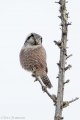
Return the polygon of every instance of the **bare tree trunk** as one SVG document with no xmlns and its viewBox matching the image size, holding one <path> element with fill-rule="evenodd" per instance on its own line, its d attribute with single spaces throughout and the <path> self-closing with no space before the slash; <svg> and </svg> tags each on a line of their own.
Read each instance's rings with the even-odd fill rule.
<svg viewBox="0 0 80 120">
<path fill-rule="evenodd" d="M 67 36 L 68 28 L 67 30 L 68 25 L 67 21 L 68 17 L 68 14 L 66 8 L 66 1 L 65 0 L 61 0 L 59 1 L 60 7 L 60 14 L 59 18 L 61 19 L 61 25 L 62 29 L 61 27 L 62 32 L 61 41 L 57 42 L 60 49 L 60 60 L 58 64 L 59 68 L 58 82 L 58 86 L 57 99 L 56 105 L 55 116 L 54 120 L 60 120 L 64 117 L 62 117 L 62 112 L 63 108 L 61 106 L 63 105 L 63 101 L 64 87 L 65 76 L 66 66 L 65 68 L 67 53 L 67 49 L 66 51 L 67 45 Z M 56 44 L 56 41 L 55 42 Z"/>
</svg>

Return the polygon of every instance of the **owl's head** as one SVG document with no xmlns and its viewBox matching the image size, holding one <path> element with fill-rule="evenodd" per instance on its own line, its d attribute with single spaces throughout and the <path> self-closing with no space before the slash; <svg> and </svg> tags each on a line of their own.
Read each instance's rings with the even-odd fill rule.
<svg viewBox="0 0 80 120">
<path fill-rule="evenodd" d="M 31 33 L 31 35 L 30 33 L 26 39 L 25 43 L 23 44 L 25 45 L 29 44 L 30 45 L 41 45 L 42 43 L 42 38 L 39 34 L 33 33 Z"/>
</svg>

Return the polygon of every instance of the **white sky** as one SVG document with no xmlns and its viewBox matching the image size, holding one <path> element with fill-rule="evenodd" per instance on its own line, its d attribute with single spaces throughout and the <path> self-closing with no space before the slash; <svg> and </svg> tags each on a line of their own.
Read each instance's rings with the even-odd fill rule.
<svg viewBox="0 0 80 120">
<path fill-rule="evenodd" d="M 38 82 L 34 83 L 34 79 L 31 76 L 31 74 L 23 70 L 20 65 L 19 60 L 19 53 L 27 35 L 32 32 L 35 32 L 43 36 L 43 44 L 46 50 L 47 54 L 47 60 L 49 72 L 48 74 L 50 79 L 53 84 L 53 89 L 49 92 L 56 94 L 57 90 L 57 85 L 58 79 L 57 81 L 56 77 L 58 73 L 58 68 L 56 64 L 59 60 L 59 49 L 54 45 L 53 41 L 56 40 L 60 40 L 61 35 L 60 26 L 59 27 L 60 22 L 59 18 L 56 16 L 59 16 L 59 5 L 54 3 L 55 0 L 4 0 L 0 0 L 0 120 L 2 116 L 26 117 L 24 118 L 27 120 L 39 120 L 44 119 L 49 120 L 53 120 L 54 116 L 55 108 L 52 102 L 45 93 L 43 93 L 40 86 Z M 66 84 L 65 88 L 65 92 L 64 99 L 67 100 L 71 100 L 72 98 L 79 97 L 80 95 L 80 40 L 80 17 L 79 13 L 80 7 L 80 1 L 69 1 L 67 8 L 70 13 L 70 17 L 69 21 L 71 22 L 72 20 L 72 26 L 69 26 L 68 43 L 69 48 L 68 51 L 69 54 L 73 53 L 73 57 L 68 60 L 68 63 L 73 65 L 71 66 L 73 66 L 71 70 L 66 72 L 66 79 L 70 79 L 71 80 L 69 84 Z M 65 109 L 64 108 L 63 116 L 65 120 L 70 119 L 79 120 L 80 118 L 80 101 L 78 100 Z"/>
</svg>

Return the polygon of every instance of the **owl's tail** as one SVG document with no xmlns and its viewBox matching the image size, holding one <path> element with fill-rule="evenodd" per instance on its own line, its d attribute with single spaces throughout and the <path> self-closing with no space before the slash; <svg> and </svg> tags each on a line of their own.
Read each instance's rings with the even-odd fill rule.
<svg viewBox="0 0 80 120">
<path fill-rule="evenodd" d="M 44 84 L 49 88 L 53 87 L 52 86 L 52 85 L 46 73 L 45 75 L 43 74 L 44 75 L 40 76 Z"/>
</svg>

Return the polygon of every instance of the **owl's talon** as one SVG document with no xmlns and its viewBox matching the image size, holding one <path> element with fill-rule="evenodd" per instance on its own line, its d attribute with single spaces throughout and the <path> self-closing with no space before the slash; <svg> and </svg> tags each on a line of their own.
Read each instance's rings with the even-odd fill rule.
<svg viewBox="0 0 80 120">
<path fill-rule="evenodd" d="M 36 72 L 37 71 L 33 70 L 32 75 L 34 77 L 36 77 Z"/>
<path fill-rule="evenodd" d="M 32 77 L 36 77 L 36 75 L 34 74 L 32 74 Z"/>
<path fill-rule="evenodd" d="M 35 82 L 38 81 L 37 78 L 33 81 Z"/>
<path fill-rule="evenodd" d="M 47 86 L 42 86 L 42 90 L 45 92 L 47 88 Z"/>
</svg>

